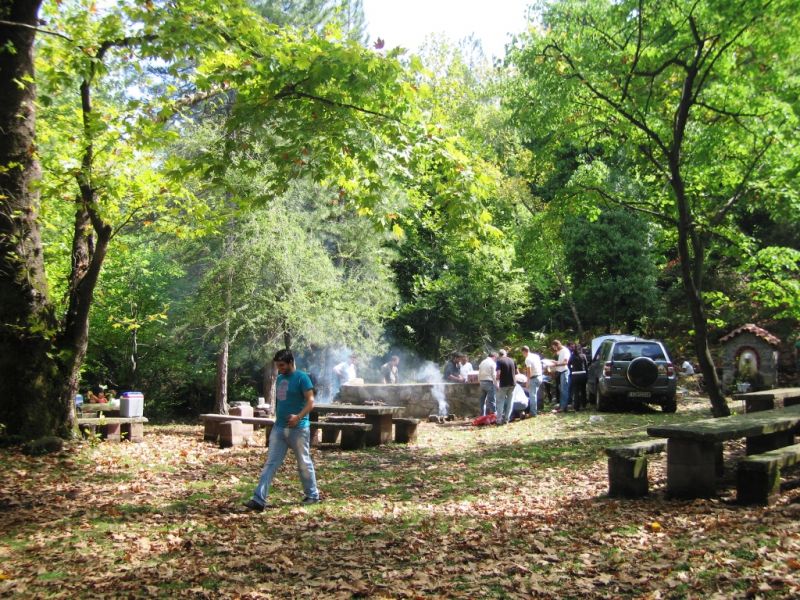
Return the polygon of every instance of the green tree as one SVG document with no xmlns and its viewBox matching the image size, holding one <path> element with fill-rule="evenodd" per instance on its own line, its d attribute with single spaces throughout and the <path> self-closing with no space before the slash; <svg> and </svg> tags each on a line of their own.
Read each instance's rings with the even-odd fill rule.
<svg viewBox="0 0 800 600">
<path fill-rule="evenodd" d="M 566 0 L 543 5 L 542 30 L 533 32 L 511 58 L 523 76 L 521 94 L 512 99 L 520 119 L 550 133 L 550 142 L 566 139 L 603 146 L 603 160 L 586 160 L 570 181 L 570 193 L 589 193 L 600 200 L 648 215 L 673 233 L 686 300 L 692 317 L 694 347 L 708 388 L 715 416 L 729 413 L 709 350 L 707 306 L 705 300 L 708 252 L 720 251 L 716 240 L 741 241 L 732 213 L 746 202 L 769 202 L 797 209 L 797 193 L 786 187 L 787 176 L 797 167 L 797 86 L 792 74 L 798 55 L 797 39 L 798 13 L 793 1 L 746 1 L 734 5 L 718 0 L 667 3 L 599 0 L 588 2 Z"/>
<path fill-rule="evenodd" d="M 282 26 L 288 26 L 311 30 L 322 33 L 327 26 L 334 25 L 339 26 L 347 38 L 363 42 L 367 39 L 365 20 L 362 0 L 254 0 L 252 3 L 256 10 L 272 23 Z"/>
<path fill-rule="evenodd" d="M 606 331 L 623 330 L 629 332 L 637 330 L 641 317 L 654 318 L 658 312 L 657 265 L 648 222 L 638 214 L 618 209 L 601 212 L 598 220 L 590 221 L 584 217 L 575 217 L 567 221 L 564 228 L 565 259 L 578 309 L 583 316 L 583 327 L 604 327 Z"/>
<path fill-rule="evenodd" d="M 40 102 L 51 110 L 42 140 L 42 156 L 48 156 L 43 187 L 51 200 L 65 203 L 62 214 L 73 212 L 64 316 L 57 320 L 46 282 L 40 233 L 39 164 L 36 151 L 33 52 L 40 3 L 16 1 L 2 5 L 0 91 L 5 99 L 0 117 L 5 133 L 0 153 L 4 216 L 0 262 L 2 385 L 0 396 L 0 419 L 11 432 L 32 436 L 54 431 L 68 436 L 74 423 L 73 397 L 87 347 L 89 314 L 101 270 L 113 238 L 127 224 L 156 222 L 178 234 L 188 234 L 194 221 L 213 228 L 212 215 L 179 183 L 188 172 L 200 171 L 211 185 L 221 180 L 234 155 L 242 169 L 248 165 L 247 147 L 258 142 L 283 159 L 275 163 L 272 194 L 296 176 L 367 173 L 379 169 L 374 157 L 399 137 L 399 123 L 411 90 L 397 61 L 365 50 L 355 43 L 306 35 L 267 24 L 242 3 L 197 0 L 181 3 L 121 3 L 118 7 L 98 9 L 93 3 L 63 2 L 47 14 L 51 34 L 41 38 Z M 235 100 L 227 114 L 228 131 L 242 131 L 224 140 L 225 160 L 212 164 L 199 159 L 181 168 L 169 157 L 157 157 L 157 152 L 175 132 L 176 114 L 213 109 L 215 100 L 226 101 L 232 94 Z M 367 207 L 379 197 L 378 177 L 361 177 L 350 189 Z M 159 96 L 130 95 L 132 74 L 139 73 L 138 93 L 158 90 Z M 389 156 L 379 167 L 389 172 Z M 16 357 L 29 356 L 23 366 Z"/>
<path fill-rule="evenodd" d="M 444 154 L 436 156 L 427 153 L 413 171 L 418 177 L 405 188 L 406 203 L 397 220 L 400 234 L 392 245 L 398 252 L 393 265 L 401 301 L 388 327 L 393 341 L 413 348 L 426 358 L 438 360 L 454 349 L 478 350 L 504 339 L 512 333 L 527 301 L 523 272 L 516 263 L 514 237 L 516 218 L 515 194 L 499 166 L 502 151 L 507 145 L 503 119 L 499 117 L 492 71 L 476 57 L 470 62 L 470 45 L 455 46 L 432 39 L 420 57 L 412 58 L 424 66 L 419 77 L 422 108 L 430 114 L 430 136 L 443 139 Z M 466 188 L 475 200 L 468 205 L 458 202 L 460 188 Z M 450 156 L 457 156 L 455 171 Z M 471 224 L 476 220 L 482 225 L 477 229 Z"/>
</svg>

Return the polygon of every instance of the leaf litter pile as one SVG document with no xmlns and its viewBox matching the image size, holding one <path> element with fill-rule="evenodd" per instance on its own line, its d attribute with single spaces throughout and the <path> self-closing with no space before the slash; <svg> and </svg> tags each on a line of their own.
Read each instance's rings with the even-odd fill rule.
<svg viewBox="0 0 800 600">
<path fill-rule="evenodd" d="M 412 598 L 596 598 L 800 598 L 800 490 L 788 488 L 773 507 L 737 507 L 730 474 L 717 499 L 684 501 L 665 499 L 665 458 L 650 460 L 651 495 L 639 500 L 608 499 L 605 447 L 646 438 L 647 424 L 694 419 L 708 414 L 704 404 L 694 404 L 671 416 L 655 412 L 604 415 L 602 421 L 590 421 L 588 414 L 544 415 L 502 427 L 473 428 L 465 422 L 443 425 L 421 423 L 418 443 L 347 452 L 328 446 L 312 449 L 324 502 L 307 508 L 299 504 L 302 494 L 291 453 L 277 476 L 270 500 L 273 507 L 262 514 L 247 512 L 240 505 L 249 498 L 266 454 L 261 445 L 222 450 L 203 440 L 200 425 L 147 425 L 143 444 L 73 443 L 61 454 L 30 458 L 15 450 L 0 449 L 0 596 L 5 597 Z M 730 465 L 744 449 L 736 443 L 724 447 Z"/>
</svg>

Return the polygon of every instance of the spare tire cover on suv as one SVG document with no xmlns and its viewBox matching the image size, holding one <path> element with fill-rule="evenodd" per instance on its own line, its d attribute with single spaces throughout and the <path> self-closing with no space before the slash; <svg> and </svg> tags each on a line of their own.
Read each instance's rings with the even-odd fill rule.
<svg viewBox="0 0 800 600">
<path fill-rule="evenodd" d="M 651 359 L 647 357 L 637 357 L 629 365 L 627 371 L 627 379 L 632 385 L 638 388 L 645 388 L 651 386 L 656 382 L 658 375 L 658 368 L 655 362 Z"/>
</svg>

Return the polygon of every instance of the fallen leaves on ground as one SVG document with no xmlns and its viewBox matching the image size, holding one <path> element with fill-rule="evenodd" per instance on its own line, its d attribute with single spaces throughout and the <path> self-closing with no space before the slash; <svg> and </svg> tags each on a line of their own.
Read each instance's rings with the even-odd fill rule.
<svg viewBox="0 0 800 600">
<path fill-rule="evenodd" d="M 248 498 L 264 460 L 265 449 L 254 446 L 222 450 L 202 441 L 201 426 L 148 426 L 142 444 L 72 444 L 60 455 L 30 458 L 11 450 L 0 450 L 0 464 L 5 474 L 0 485 L 0 596 L 56 597 L 363 598 L 491 597 L 708 598 L 787 598 L 800 596 L 800 490 L 785 491 L 776 505 L 764 508 L 735 506 L 730 486 L 712 500 L 674 501 L 664 498 L 665 467 L 663 458 L 650 461 L 651 497 L 639 500 L 608 499 L 604 447 L 640 437 L 649 422 L 693 417 L 684 410 L 677 414 L 606 415 L 600 427 L 585 415 L 546 415 L 502 427 L 478 429 L 466 425 L 421 424 L 418 443 L 347 452 L 329 446 L 312 450 L 324 502 L 307 508 L 298 504 L 302 494 L 291 455 L 277 476 L 271 499 L 274 508 L 260 514 L 244 512 L 240 503 Z M 743 449 L 734 442 L 725 448 L 732 458 Z"/>
</svg>

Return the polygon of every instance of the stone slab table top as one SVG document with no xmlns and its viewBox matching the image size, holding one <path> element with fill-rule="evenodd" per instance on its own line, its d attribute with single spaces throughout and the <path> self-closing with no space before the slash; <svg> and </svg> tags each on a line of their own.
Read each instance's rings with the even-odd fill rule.
<svg viewBox="0 0 800 600">
<path fill-rule="evenodd" d="M 649 436 L 694 440 L 706 442 L 719 442 L 741 438 L 753 437 L 791 430 L 800 424 L 800 405 L 783 408 L 718 418 L 703 419 L 686 423 L 650 426 L 646 429 Z"/>
</svg>

